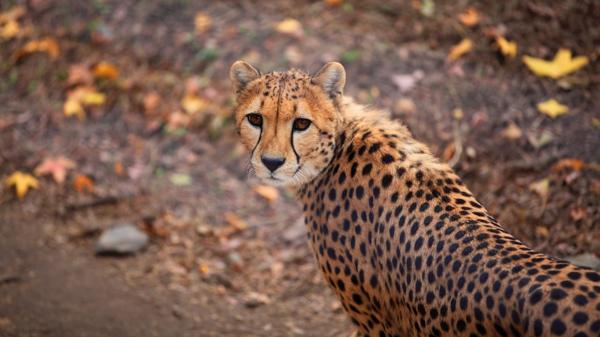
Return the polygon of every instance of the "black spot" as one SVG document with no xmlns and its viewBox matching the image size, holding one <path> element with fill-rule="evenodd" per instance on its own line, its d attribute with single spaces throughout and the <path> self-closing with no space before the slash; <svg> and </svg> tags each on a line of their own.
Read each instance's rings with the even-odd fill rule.
<svg viewBox="0 0 600 337">
<path fill-rule="evenodd" d="M 584 325 L 588 320 L 589 319 L 587 314 L 583 312 L 578 312 L 573 315 L 573 322 L 578 325 Z"/>
<path fill-rule="evenodd" d="M 557 312 L 558 307 L 557 307 L 556 303 L 552 302 L 550 302 L 546 304 L 543 309 L 544 315 L 547 317 L 549 317 L 553 315 Z"/>
<path fill-rule="evenodd" d="M 389 187 L 393 179 L 392 175 L 390 174 L 385 174 L 382 178 L 381 183 L 383 188 L 385 188 Z"/>
<path fill-rule="evenodd" d="M 558 335 L 558 336 L 562 335 L 566 331 L 566 327 L 564 323 L 559 319 L 558 318 L 554 320 L 551 325 L 551 331 L 554 335 Z"/>
<path fill-rule="evenodd" d="M 381 158 L 383 164 L 389 164 L 393 162 L 394 161 L 394 157 L 389 154 L 384 154 Z"/>
</svg>

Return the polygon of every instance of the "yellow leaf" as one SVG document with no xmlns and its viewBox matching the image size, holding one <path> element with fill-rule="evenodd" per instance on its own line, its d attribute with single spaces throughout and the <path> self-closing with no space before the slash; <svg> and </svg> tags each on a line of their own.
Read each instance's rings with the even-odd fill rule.
<svg viewBox="0 0 600 337">
<path fill-rule="evenodd" d="M 65 116 L 71 116 L 75 115 L 82 121 L 85 117 L 85 113 L 84 106 L 93 105 L 100 105 L 104 104 L 106 98 L 104 94 L 97 92 L 94 88 L 90 87 L 83 87 L 83 86 L 75 89 L 68 93 L 67 98 L 63 106 L 63 111 Z"/>
<path fill-rule="evenodd" d="M 196 95 L 192 94 L 185 95 L 181 102 L 181 105 L 185 112 L 191 115 L 199 112 L 204 109 L 207 105 L 207 102 L 201 98 Z"/>
<path fill-rule="evenodd" d="M 496 42 L 502 54 L 503 55 L 510 58 L 514 58 L 516 57 L 518 48 L 516 42 L 507 40 L 503 37 L 502 36 L 498 36 L 497 38 L 496 36 Z"/>
<path fill-rule="evenodd" d="M 81 193 L 85 191 L 87 191 L 91 193 L 94 191 L 94 182 L 88 176 L 82 175 L 77 175 L 73 181 L 73 185 L 74 189 Z"/>
<path fill-rule="evenodd" d="M 16 194 L 19 199 L 23 199 L 27 192 L 31 188 L 36 189 L 39 187 L 39 183 L 37 179 L 31 175 L 20 171 L 16 171 L 7 178 L 6 178 L 5 182 L 9 187 L 14 185 Z"/>
<path fill-rule="evenodd" d="M 560 48 L 552 61 L 548 61 L 528 56 L 523 56 L 523 61 L 530 70 L 535 74 L 542 77 L 544 76 L 556 79 L 576 71 L 588 64 L 588 58 L 584 56 L 580 56 L 573 58 L 570 50 Z"/>
<path fill-rule="evenodd" d="M 551 99 L 537 104 L 537 109 L 542 113 L 552 118 L 555 118 L 561 115 L 568 113 L 569 109 L 567 106 L 561 104 L 554 99 Z"/>
<path fill-rule="evenodd" d="M 60 55 L 60 50 L 58 42 L 53 38 L 50 37 L 41 39 L 30 41 L 21 48 L 16 51 L 13 57 L 16 61 L 17 60 L 24 56 L 34 53 L 39 52 L 43 52 L 48 54 L 52 59 L 56 59 Z"/>
<path fill-rule="evenodd" d="M 0 27 L 0 38 L 7 40 L 9 40 L 15 37 L 19 34 L 21 30 L 19 25 L 17 21 L 12 20 L 7 22 L 4 26 Z"/>
<path fill-rule="evenodd" d="M 454 61 L 461 57 L 463 55 L 467 53 L 472 50 L 473 46 L 473 41 L 467 38 L 466 38 L 452 48 L 448 56 L 448 61 Z"/>
<path fill-rule="evenodd" d="M 194 24 L 195 22 L 195 29 L 197 34 L 201 34 L 203 33 L 210 28 L 212 24 L 212 20 L 210 16 L 205 12 L 198 12 L 195 17 Z"/>
<path fill-rule="evenodd" d="M 56 182 L 60 184 L 64 182 L 66 175 L 67 170 L 75 168 L 76 164 L 72 161 L 68 159 L 63 156 L 58 156 L 60 157 L 47 158 L 35 168 L 35 174 L 39 176 L 42 175 L 47 175 L 51 174 Z"/>
<path fill-rule="evenodd" d="M 472 8 L 469 8 L 464 12 L 458 15 L 458 18 L 460 22 L 464 25 L 469 27 L 477 25 L 480 21 L 481 17 L 480 13 L 474 8 L 470 7 Z"/>
<path fill-rule="evenodd" d="M 93 68 L 93 73 L 95 77 L 100 78 L 105 78 L 111 80 L 112 80 L 116 79 L 119 75 L 119 70 L 114 64 L 107 62 L 103 61 L 99 63 Z"/>
<path fill-rule="evenodd" d="M 277 200 L 279 196 L 279 194 L 278 190 L 274 187 L 266 185 L 257 185 L 259 186 L 255 186 L 253 190 L 259 195 L 269 202 L 270 203 L 271 203 Z"/>
<path fill-rule="evenodd" d="M 290 18 L 287 18 L 275 24 L 275 30 L 279 32 L 279 33 L 288 34 L 293 36 L 300 37 L 303 35 L 303 30 L 302 25 L 298 20 Z"/>
</svg>

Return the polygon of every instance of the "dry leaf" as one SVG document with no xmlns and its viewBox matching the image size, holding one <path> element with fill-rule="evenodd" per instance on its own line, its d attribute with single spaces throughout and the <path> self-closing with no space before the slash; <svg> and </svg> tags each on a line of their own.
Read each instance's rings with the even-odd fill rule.
<svg viewBox="0 0 600 337">
<path fill-rule="evenodd" d="M 336 7 L 340 6 L 343 2 L 343 0 L 324 0 L 325 4 L 328 6 L 332 7 Z"/>
<path fill-rule="evenodd" d="M 497 36 L 499 37 L 496 37 L 496 43 L 500 51 L 505 57 L 514 58 L 516 57 L 518 48 L 516 42 L 510 41 L 501 36 Z"/>
<path fill-rule="evenodd" d="M 19 35 L 21 31 L 20 26 L 17 21 L 12 20 L 3 25 L 0 25 L 0 38 L 5 40 L 9 40 Z"/>
<path fill-rule="evenodd" d="M 548 196 L 549 190 L 549 179 L 545 178 L 538 181 L 534 182 L 529 185 L 529 189 L 539 195 L 542 199 L 546 200 Z"/>
<path fill-rule="evenodd" d="M 544 226 L 536 226 L 535 231 L 536 236 L 537 236 L 544 239 L 547 238 L 548 238 L 549 234 L 550 234 L 548 228 Z"/>
<path fill-rule="evenodd" d="M 47 158 L 35 168 L 35 174 L 39 176 L 44 175 L 52 175 L 55 182 L 62 184 L 65 180 L 67 170 L 75 168 L 76 166 L 75 162 L 62 156 Z"/>
<path fill-rule="evenodd" d="M 581 207 L 575 207 L 570 210 L 570 216 L 573 221 L 579 221 L 586 218 L 587 216 L 587 211 L 585 208 Z"/>
<path fill-rule="evenodd" d="M 461 23 L 466 26 L 471 27 L 476 25 L 480 22 L 481 18 L 480 14 L 476 9 L 471 7 L 472 8 L 469 8 L 464 12 L 458 15 L 458 18 Z"/>
<path fill-rule="evenodd" d="M 184 110 L 187 113 L 191 115 L 195 114 L 201 111 L 207 106 L 207 102 L 203 99 L 196 95 L 192 94 L 185 95 L 181 102 L 181 106 Z"/>
<path fill-rule="evenodd" d="M 93 82 L 93 76 L 90 71 L 87 65 L 83 64 L 73 64 L 69 66 L 67 82 L 68 85 L 71 86 L 79 84 L 91 85 Z"/>
<path fill-rule="evenodd" d="M 94 190 L 94 183 L 91 178 L 85 175 L 77 175 L 73 181 L 73 185 L 74 189 L 81 193 L 85 191 L 92 193 Z"/>
<path fill-rule="evenodd" d="M 113 170 L 116 175 L 121 176 L 124 172 L 124 168 L 122 162 L 118 161 L 116 161 L 113 166 Z"/>
<path fill-rule="evenodd" d="M 119 75 L 120 71 L 119 70 L 114 64 L 107 62 L 103 61 L 94 66 L 93 71 L 94 76 L 98 78 L 103 78 L 107 79 L 112 80 L 116 79 Z"/>
<path fill-rule="evenodd" d="M 25 14 L 25 7 L 23 6 L 17 5 L 19 6 L 15 6 L 8 10 L 4 12 L 0 12 L 0 24 L 3 24 L 10 21 L 15 21 Z"/>
<path fill-rule="evenodd" d="M 208 13 L 204 12 L 198 12 L 195 17 L 194 24 L 195 22 L 195 30 L 197 34 L 201 34 L 205 32 L 210 28 L 212 24 L 212 20 Z"/>
<path fill-rule="evenodd" d="M 267 185 L 256 185 L 253 190 L 262 197 L 270 203 L 272 203 L 276 201 L 277 200 L 279 196 L 279 192 L 275 187 Z"/>
<path fill-rule="evenodd" d="M 503 129 L 501 133 L 503 137 L 508 139 L 515 140 L 521 138 L 522 134 L 522 130 L 514 123 L 511 122 L 507 127 Z"/>
<path fill-rule="evenodd" d="M 161 96 L 157 93 L 155 92 L 150 92 L 144 96 L 143 102 L 144 108 L 144 112 L 147 114 L 151 114 L 156 111 L 159 105 L 161 100 Z"/>
<path fill-rule="evenodd" d="M 290 35 L 296 37 L 302 37 L 304 33 L 302 25 L 297 19 L 288 18 L 275 24 L 275 30 L 281 33 Z"/>
<path fill-rule="evenodd" d="M 248 225 L 245 221 L 235 214 L 231 212 L 225 212 L 224 217 L 228 225 L 227 227 L 220 230 L 216 233 L 221 239 L 225 239 L 231 235 L 246 229 Z"/>
<path fill-rule="evenodd" d="M 556 79 L 576 71 L 588 64 L 588 58 L 584 56 L 580 56 L 573 58 L 570 50 L 560 48 L 552 61 L 548 61 L 528 56 L 523 56 L 523 61 L 532 72 L 538 76 L 544 76 Z"/>
<path fill-rule="evenodd" d="M 564 114 L 568 113 L 569 109 L 567 106 L 561 104 L 554 99 L 551 99 L 537 104 L 537 109 L 542 113 L 552 118 L 555 118 Z"/>
<path fill-rule="evenodd" d="M 31 175 L 20 171 L 16 171 L 5 179 L 5 183 L 9 186 L 14 186 L 16 194 L 19 199 L 23 199 L 27 192 L 31 188 L 36 189 L 39 187 L 39 183 L 37 179 Z"/>
<path fill-rule="evenodd" d="M 33 53 L 40 52 L 47 53 L 52 59 L 56 59 L 60 55 L 60 50 L 58 42 L 53 38 L 49 37 L 41 39 L 30 41 L 21 48 L 17 50 L 13 56 L 14 60 L 19 60 L 20 58 Z"/>
<path fill-rule="evenodd" d="M 82 86 L 75 89 L 71 91 L 67 94 L 67 99 L 63 105 L 63 109 L 64 115 L 68 117 L 75 115 L 82 121 L 85 117 L 85 111 L 83 107 L 93 105 L 100 105 L 104 104 L 106 98 L 104 94 L 100 93 L 95 89 L 91 87 L 86 87 Z"/>
<path fill-rule="evenodd" d="M 573 158 L 565 158 L 567 159 L 562 159 L 560 160 L 552 166 L 552 170 L 555 172 L 559 172 L 568 169 L 575 171 L 580 171 L 584 168 L 585 164 L 582 160 Z"/>
<path fill-rule="evenodd" d="M 452 48 L 447 58 L 450 62 L 454 61 L 461 57 L 463 55 L 471 51 L 473 47 L 473 43 L 471 39 L 466 38 Z"/>
</svg>

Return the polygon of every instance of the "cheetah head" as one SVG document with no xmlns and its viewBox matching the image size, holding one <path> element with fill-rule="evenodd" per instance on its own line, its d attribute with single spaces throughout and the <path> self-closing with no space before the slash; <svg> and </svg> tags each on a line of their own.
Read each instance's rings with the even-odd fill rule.
<svg viewBox="0 0 600 337">
<path fill-rule="evenodd" d="M 327 63 L 319 72 L 312 76 L 296 70 L 263 74 L 246 62 L 238 61 L 231 66 L 230 78 L 233 83 L 237 97 L 237 106 L 235 110 L 236 122 L 241 140 L 251 153 L 250 161 L 255 174 L 266 183 L 274 185 L 301 185 L 315 178 L 330 162 L 334 154 L 336 139 L 341 123 L 340 107 L 345 79 L 345 70 L 341 64 L 334 62 Z"/>
</svg>

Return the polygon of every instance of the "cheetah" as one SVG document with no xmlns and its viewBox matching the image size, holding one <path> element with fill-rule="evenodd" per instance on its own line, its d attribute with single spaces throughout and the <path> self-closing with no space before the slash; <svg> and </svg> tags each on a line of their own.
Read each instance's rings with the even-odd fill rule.
<svg viewBox="0 0 600 337">
<path fill-rule="evenodd" d="M 335 62 L 328 63 L 313 76 L 297 70 L 262 74 L 247 62 L 237 61 L 231 66 L 230 75 L 237 96 L 236 123 L 242 143 L 249 149 L 251 165 L 257 177 L 270 184 L 294 187 L 303 206 L 307 235 L 320 269 L 356 328 L 356 336 L 386 337 L 407 336 L 555 336 L 600 337 L 600 273 L 534 251 L 503 229 L 476 199 L 450 167 L 434 157 L 425 145 L 415 140 L 404 125 L 355 103 L 343 94 L 346 77 L 344 66 Z"/>
</svg>

